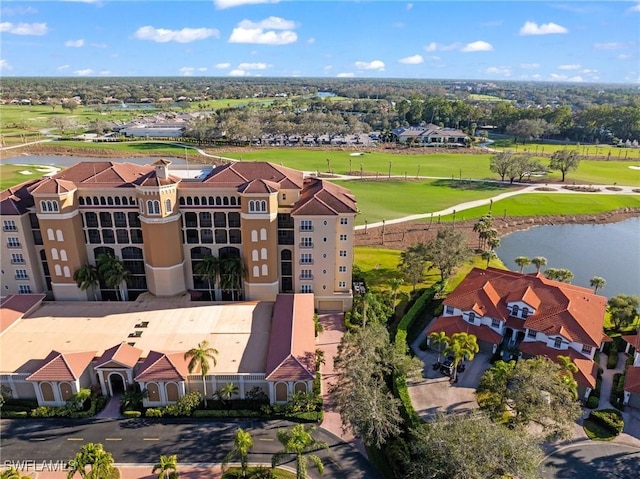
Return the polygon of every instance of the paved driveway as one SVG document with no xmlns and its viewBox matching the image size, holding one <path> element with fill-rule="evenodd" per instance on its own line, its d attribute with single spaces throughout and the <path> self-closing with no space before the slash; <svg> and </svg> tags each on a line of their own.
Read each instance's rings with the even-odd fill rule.
<svg viewBox="0 0 640 479">
<path fill-rule="evenodd" d="M 432 365 L 436 362 L 437 354 L 430 350 L 426 352 L 417 350 L 424 364 L 422 378 L 407 382 L 410 397 L 415 410 L 424 420 L 438 413 L 462 413 L 470 411 L 478 407 L 475 395 L 475 391 L 484 372 L 490 365 L 490 355 L 483 353 L 477 354 L 472 362 L 466 361 L 466 370 L 458 375 L 458 380 L 457 384 L 451 384 L 448 377 L 439 372 L 433 370 Z"/>
<path fill-rule="evenodd" d="M 560 449 L 545 459 L 541 465 L 541 475 L 543 479 L 587 479 L 594 478 L 603 479 L 638 478 L 640 473 L 640 448 L 624 444 L 612 442 L 601 442 L 589 441 L 570 445 Z"/>
</svg>

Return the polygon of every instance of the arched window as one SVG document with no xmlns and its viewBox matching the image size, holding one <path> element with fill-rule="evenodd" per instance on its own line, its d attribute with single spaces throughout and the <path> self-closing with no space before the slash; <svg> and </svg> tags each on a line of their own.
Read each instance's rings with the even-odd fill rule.
<svg viewBox="0 0 640 479">
<path fill-rule="evenodd" d="M 128 205 L 129 203 L 127 197 L 123 196 L 122 199 L 122 205 Z"/>
<path fill-rule="evenodd" d="M 200 198 L 196 196 L 195 198 L 194 196 L 193 202 L 194 200 L 194 205 L 199 206 L 200 204 Z"/>
<path fill-rule="evenodd" d="M 265 263 L 261 268 L 262 270 L 262 276 L 268 276 L 268 267 Z"/>
<path fill-rule="evenodd" d="M 148 398 L 149 402 L 159 402 L 160 400 L 159 389 L 157 383 L 147 383 L 146 386 Z"/>
<path fill-rule="evenodd" d="M 115 204 L 116 205 L 120 206 L 121 205 L 121 201 L 120 197 L 115 196 L 117 197 L 114 198 Z"/>
<path fill-rule="evenodd" d="M 204 196 L 202 196 L 201 199 L 201 205 L 207 205 L 207 198 Z"/>
<path fill-rule="evenodd" d="M 84 206 L 85 204 L 85 202 L 84 197 L 79 197 L 78 200 L 80 206 Z"/>
<path fill-rule="evenodd" d="M 229 198 L 225 196 L 224 198 L 223 196 L 223 204 L 224 206 L 228 206 L 229 204 Z"/>
<path fill-rule="evenodd" d="M 303 382 L 296 382 L 294 388 L 294 392 L 302 392 L 307 393 L 307 384 Z"/>
<path fill-rule="evenodd" d="M 189 206 L 193 205 L 193 201 L 192 196 L 191 198 L 190 196 L 186 198 L 186 204 Z"/>
<path fill-rule="evenodd" d="M 231 197 L 230 200 L 230 205 L 232 206 L 236 206 L 236 199 L 235 197 Z"/>
<path fill-rule="evenodd" d="M 222 205 L 222 201 L 220 196 L 217 196 L 216 199 L 216 205 L 218 206 Z"/>
<path fill-rule="evenodd" d="M 113 199 L 112 197 L 107 197 L 107 203 L 108 205 L 112 205 L 114 204 Z"/>
<path fill-rule="evenodd" d="M 68 260 L 67 257 L 66 250 L 62 249 L 60 251 L 60 257 L 61 261 L 66 262 Z"/>
<path fill-rule="evenodd" d="M 64 242 L 63 232 L 59 229 L 57 230 L 56 231 L 56 235 L 57 241 L 62 242 Z"/>
<path fill-rule="evenodd" d="M 278 402 L 283 402 L 287 401 L 288 397 L 287 384 L 281 382 L 276 384 L 275 391 L 275 400 Z"/>
<path fill-rule="evenodd" d="M 47 234 L 48 240 L 54 241 L 55 239 L 54 230 L 50 228 L 47 229 Z"/>
<path fill-rule="evenodd" d="M 172 203 L 171 199 L 166 199 L 165 202 L 165 209 L 167 214 L 171 213 L 172 211 Z"/>
<path fill-rule="evenodd" d="M 86 200 L 86 204 L 88 205 L 92 205 L 92 199 L 91 197 L 87 197 Z"/>
<path fill-rule="evenodd" d="M 62 399 L 66 401 L 68 401 L 72 399 L 73 393 L 72 386 L 67 382 L 61 382 L 59 385 L 60 394 Z"/>
<path fill-rule="evenodd" d="M 213 197 L 211 196 L 209 196 L 208 199 L 208 205 L 212 205 L 211 206 L 215 205 L 215 201 Z"/>
<path fill-rule="evenodd" d="M 476 315 L 475 312 L 471 311 L 468 316 L 469 322 L 473 323 L 475 320 Z"/>
<path fill-rule="evenodd" d="M 251 241 L 253 242 L 257 242 L 258 240 L 258 231 L 256 230 L 252 230 L 251 233 Z"/>
<path fill-rule="evenodd" d="M 258 250 L 254 250 L 256 249 L 252 250 L 252 261 L 258 261 L 259 259 Z"/>
<path fill-rule="evenodd" d="M 253 274 L 254 278 L 260 277 L 259 276 L 259 267 L 256 265 L 257 266 L 253 266 Z"/>
<path fill-rule="evenodd" d="M 517 305 L 513 305 L 512 310 L 512 315 L 514 316 L 518 316 L 519 308 L 519 306 Z"/>
<path fill-rule="evenodd" d="M 264 241 L 267 240 L 267 230 L 265 228 L 261 228 L 260 233 L 260 240 Z"/>
<path fill-rule="evenodd" d="M 177 384 L 173 383 L 167 383 L 166 386 L 166 391 L 167 401 L 170 402 L 177 402 L 179 398 L 178 388 Z"/>
<path fill-rule="evenodd" d="M 60 276 L 62 276 L 62 273 L 60 265 L 55 265 L 54 268 L 55 275 Z"/>
<path fill-rule="evenodd" d="M 100 204 L 102 205 L 106 205 L 106 198 L 102 196 L 100 198 Z"/>
<path fill-rule="evenodd" d="M 56 248 L 52 248 L 51 250 L 51 254 L 52 260 L 58 260 L 59 258 L 58 252 Z"/>
<path fill-rule="evenodd" d="M 97 196 L 94 196 L 93 199 L 93 204 L 97 206 L 98 204 L 99 206 L 99 200 Z"/>
<path fill-rule="evenodd" d="M 71 277 L 70 270 L 71 269 L 67 266 L 64 266 L 63 270 L 64 274 L 64 277 Z"/>
<path fill-rule="evenodd" d="M 158 200 L 148 200 L 147 203 L 147 214 L 152 215 L 159 215 L 160 213 L 160 205 Z"/>
<path fill-rule="evenodd" d="M 250 212 L 254 212 L 255 210 L 255 202 L 252 200 L 250 200 L 248 204 L 249 213 Z"/>
<path fill-rule="evenodd" d="M 48 212 L 48 208 L 47 203 L 45 200 L 41 200 L 40 203 L 40 208 L 42 212 Z"/>
<path fill-rule="evenodd" d="M 267 210 L 267 204 L 265 200 L 262 200 L 260 203 L 261 211 L 266 212 Z"/>
<path fill-rule="evenodd" d="M 179 200 L 179 205 L 184 206 L 185 204 L 185 199 L 184 197 L 180 197 Z"/>
<path fill-rule="evenodd" d="M 44 401 L 54 401 L 55 399 L 53 392 L 53 389 L 50 383 L 46 382 L 42 382 L 41 384 L 40 382 L 40 390 Z"/>
<path fill-rule="evenodd" d="M 267 249 L 265 248 L 261 248 L 261 258 L 262 260 L 266 260 L 267 258 Z"/>
<path fill-rule="evenodd" d="M 134 204 L 135 206 L 136 202 L 133 197 L 129 197 L 129 204 L 133 206 Z"/>
</svg>

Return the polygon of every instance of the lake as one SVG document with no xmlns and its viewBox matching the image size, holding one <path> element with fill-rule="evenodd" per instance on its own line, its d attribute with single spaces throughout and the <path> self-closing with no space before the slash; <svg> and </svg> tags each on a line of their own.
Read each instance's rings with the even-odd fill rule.
<svg viewBox="0 0 640 479">
<path fill-rule="evenodd" d="M 603 277 L 606 281 L 606 286 L 597 293 L 609 297 L 621 294 L 631 294 L 640 295 L 640 218 L 632 218 L 618 223 L 602 224 L 572 224 L 534 227 L 525 231 L 514 232 L 501 238 L 501 243 L 496 252 L 510 270 L 520 271 L 514 260 L 518 256 L 534 257 L 539 256 L 547 257 L 548 263 L 542 270 L 549 268 L 561 268 L 568 269 L 574 273 L 572 284 L 588 287 L 590 279 L 595 276 Z M 535 267 L 531 265 L 525 268 L 524 272 L 535 272 Z"/>
</svg>

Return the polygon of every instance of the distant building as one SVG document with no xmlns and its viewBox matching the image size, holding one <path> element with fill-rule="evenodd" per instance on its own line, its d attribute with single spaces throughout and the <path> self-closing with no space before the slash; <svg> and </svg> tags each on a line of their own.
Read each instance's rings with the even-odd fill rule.
<svg viewBox="0 0 640 479">
<path fill-rule="evenodd" d="M 429 124 L 423 127 L 397 128 L 391 131 L 399 143 L 408 144 L 412 144 L 418 146 L 439 146 L 450 147 L 465 146 L 465 142 L 470 138 L 462 131 L 457 129 L 441 127 L 433 124 Z"/>
</svg>

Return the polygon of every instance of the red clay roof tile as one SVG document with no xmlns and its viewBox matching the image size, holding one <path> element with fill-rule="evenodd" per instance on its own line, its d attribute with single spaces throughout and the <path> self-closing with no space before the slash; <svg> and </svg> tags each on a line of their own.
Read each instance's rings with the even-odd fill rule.
<svg viewBox="0 0 640 479">
<path fill-rule="evenodd" d="M 80 377 L 95 357 L 96 352 L 71 352 L 63 353 L 56 351 L 52 351 L 43 361 L 41 365 L 36 371 L 25 379 L 29 381 L 75 381 Z"/>
</svg>

